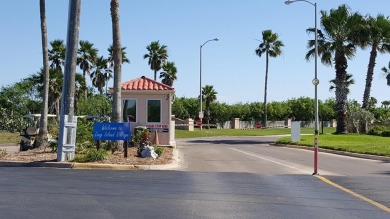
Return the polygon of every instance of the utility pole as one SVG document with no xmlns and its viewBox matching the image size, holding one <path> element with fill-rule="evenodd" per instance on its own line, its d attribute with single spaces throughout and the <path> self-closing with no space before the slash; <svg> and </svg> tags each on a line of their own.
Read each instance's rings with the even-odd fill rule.
<svg viewBox="0 0 390 219">
<path fill-rule="evenodd" d="M 69 7 L 68 22 L 67 33 L 66 50 L 65 63 L 63 84 L 61 105 L 59 137 L 57 155 L 57 161 L 73 160 L 74 156 L 74 148 L 69 150 L 64 148 L 70 144 L 72 136 L 72 130 L 65 127 L 65 125 L 74 121 L 73 117 L 74 115 L 74 105 L 75 83 L 75 76 L 77 61 L 77 54 L 79 37 L 80 17 L 81 0 L 69 0 Z M 67 121 L 64 119 L 67 118 Z M 73 134 L 75 135 L 75 131 Z"/>
</svg>

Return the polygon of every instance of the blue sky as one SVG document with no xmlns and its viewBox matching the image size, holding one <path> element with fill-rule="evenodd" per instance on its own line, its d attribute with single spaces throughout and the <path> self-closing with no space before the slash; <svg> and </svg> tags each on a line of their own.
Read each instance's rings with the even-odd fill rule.
<svg viewBox="0 0 390 219">
<path fill-rule="evenodd" d="M 218 101 L 230 104 L 263 101 L 264 91 L 265 57 L 259 58 L 254 52 L 259 43 L 256 39 L 261 39 L 261 31 L 269 29 L 279 34 L 280 39 L 285 44 L 282 56 L 270 59 L 268 87 L 268 101 L 280 101 L 303 96 L 314 97 L 314 87 L 311 82 L 314 77 L 314 59 L 308 62 L 304 58 L 307 51 L 307 41 L 314 36 L 308 36 L 305 30 L 310 27 L 314 27 L 314 7 L 304 2 L 297 2 L 288 6 L 284 4 L 284 0 L 243 0 L 237 1 L 215 0 L 121 0 L 120 4 L 121 40 L 132 63 L 122 65 L 122 82 L 142 76 L 153 78 L 153 74 L 143 56 L 146 52 L 146 46 L 156 40 L 168 46 L 169 60 L 175 62 L 178 70 L 178 79 L 174 85 L 177 97 L 197 97 L 199 93 L 199 48 L 205 41 L 218 37 L 220 41 L 207 43 L 202 50 L 202 85 L 213 85 L 218 93 Z M 0 86 L 10 85 L 38 71 L 42 66 L 39 1 L 23 0 L 4 1 L 0 10 L 0 28 L 2 32 L 0 43 L 1 75 Z M 109 0 L 82 0 L 81 12 L 80 39 L 92 42 L 99 51 L 99 55 L 108 56 L 107 47 L 112 44 L 111 21 L 109 7 Z M 59 38 L 66 41 L 69 0 L 46 0 L 46 10 L 49 42 Z M 343 4 L 349 5 L 353 11 L 374 16 L 381 13 L 389 16 L 390 1 L 382 0 L 361 1 L 354 0 L 317 0 L 318 10 L 329 10 Z M 349 99 L 362 100 L 369 55 L 369 50 L 358 50 L 356 57 L 349 61 L 348 72 L 353 74 L 356 83 L 351 88 Z M 380 69 L 390 61 L 390 54 L 386 54 L 378 56 L 374 76 L 372 94 L 379 102 L 390 99 L 388 95 L 390 89 Z M 318 64 L 318 77 L 320 81 L 318 88 L 318 97 L 322 100 L 335 96 L 329 90 L 329 81 L 335 77 L 334 68 Z M 320 16 L 318 16 L 318 26 L 320 23 Z"/>
</svg>

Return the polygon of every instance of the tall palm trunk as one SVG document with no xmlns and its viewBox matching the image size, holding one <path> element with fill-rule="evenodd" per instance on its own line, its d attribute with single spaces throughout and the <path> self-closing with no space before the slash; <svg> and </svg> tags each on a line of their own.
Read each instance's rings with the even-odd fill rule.
<svg viewBox="0 0 390 219">
<path fill-rule="evenodd" d="M 336 88 L 335 94 L 336 98 L 336 116 L 337 124 L 336 133 L 338 134 L 342 134 L 347 133 L 347 95 L 348 93 L 346 83 L 346 77 L 347 73 L 346 70 L 348 65 L 347 64 L 347 60 L 343 52 L 339 51 L 336 51 L 335 57 L 336 63 L 336 82 L 335 80 Z"/>
<path fill-rule="evenodd" d="M 47 127 L 48 121 L 48 108 L 49 82 L 50 78 L 49 69 L 48 44 L 47 39 L 47 29 L 45 11 L 45 0 L 40 0 L 40 15 L 41 27 L 42 47 L 43 61 L 44 83 L 44 91 L 43 95 L 42 108 L 40 121 L 40 125 L 39 136 L 42 141 L 41 143 L 46 143 L 44 142 L 47 136 L 48 131 Z M 42 144 L 38 144 L 39 147 Z"/>
<path fill-rule="evenodd" d="M 157 70 L 154 70 L 154 79 L 156 82 L 157 78 Z"/>
<path fill-rule="evenodd" d="M 87 86 L 87 84 L 86 71 L 87 70 L 83 69 L 83 77 L 86 88 Z M 84 91 L 84 96 L 86 100 L 88 95 L 88 90 L 87 87 Z"/>
<path fill-rule="evenodd" d="M 121 86 L 120 88 L 121 80 L 121 62 L 122 58 L 121 47 L 120 37 L 119 14 L 119 0 L 111 0 L 111 15 L 112 21 L 113 43 L 113 48 L 114 70 L 114 86 L 113 101 L 112 122 L 122 122 L 121 97 Z"/>
<path fill-rule="evenodd" d="M 267 91 L 268 75 L 268 71 L 269 59 L 269 55 L 267 50 L 266 55 L 266 70 L 265 79 L 264 96 L 264 109 L 263 126 L 265 128 L 267 128 Z"/>
<path fill-rule="evenodd" d="M 366 78 L 365 90 L 364 91 L 362 107 L 363 109 L 367 109 L 369 105 L 370 92 L 371 90 L 373 77 L 375 65 L 376 65 L 375 61 L 377 56 L 377 50 L 378 44 L 376 43 L 375 42 L 372 46 L 371 53 L 370 51 L 370 56 Z M 367 128 L 365 122 L 362 122 L 360 125 L 360 131 L 361 133 L 365 133 L 367 132 Z"/>
</svg>

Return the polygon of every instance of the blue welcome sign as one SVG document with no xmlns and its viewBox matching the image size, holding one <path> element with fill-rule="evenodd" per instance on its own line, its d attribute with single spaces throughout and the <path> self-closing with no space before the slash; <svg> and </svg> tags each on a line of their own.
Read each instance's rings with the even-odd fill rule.
<svg viewBox="0 0 390 219">
<path fill-rule="evenodd" d="M 131 139 L 130 124 L 131 123 L 112 123 L 105 122 L 101 123 L 94 123 L 93 134 L 93 139 L 98 141 L 99 140 L 122 140 L 126 141 Z"/>
</svg>

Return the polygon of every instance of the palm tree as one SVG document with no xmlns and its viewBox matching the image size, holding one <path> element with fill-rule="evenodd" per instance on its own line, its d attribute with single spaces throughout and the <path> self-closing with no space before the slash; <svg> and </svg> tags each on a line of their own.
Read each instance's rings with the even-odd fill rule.
<svg viewBox="0 0 390 219">
<path fill-rule="evenodd" d="M 49 60 L 49 61 L 53 62 L 50 65 L 51 68 L 55 68 L 60 70 L 62 73 L 62 67 L 60 66 L 63 66 L 65 61 L 65 51 L 66 49 L 62 39 L 61 41 L 58 39 L 51 42 L 50 43 L 52 49 L 50 50 L 48 50 Z"/>
<path fill-rule="evenodd" d="M 215 90 L 212 85 L 205 85 L 202 89 L 202 98 L 205 102 L 206 108 L 206 116 L 208 127 L 209 129 L 210 127 L 210 107 L 211 103 L 218 99 L 216 95 L 218 94 Z"/>
<path fill-rule="evenodd" d="M 356 36 L 358 36 L 361 25 L 364 24 L 362 15 L 356 13 L 352 14 L 349 8 L 345 5 L 341 5 L 336 9 L 331 9 L 329 14 L 325 11 L 321 11 L 321 25 L 324 31 L 318 30 L 318 54 L 320 57 L 323 64 L 331 66 L 333 61 L 335 64 L 335 68 L 336 76 L 334 82 L 335 86 L 336 106 L 336 116 L 337 124 L 336 133 L 338 134 L 347 133 L 347 96 L 349 91 L 346 86 L 347 84 L 347 74 L 348 60 L 354 56 L 356 51 L 356 46 L 352 43 L 356 41 Z M 310 57 L 315 55 L 315 40 L 309 40 L 308 45 L 310 49 L 306 55 L 308 61 Z M 307 32 L 314 32 L 314 28 L 309 28 Z"/>
<path fill-rule="evenodd" d="M 173 86 L 174 81 L 177 80 L 177 75 L 176 77 L 177 71 L 177 69 L 174 62 L 166 62 L 163 66 L 163 72 L 160 73 L 160 78 L 162 78 L 162 83 L 167 85 L 169 86 Z"/>
<path fill-rule="evenodd" d="M 50 68 L 49 70 L 50 78 L 49 76 L 48 97 L 48 113 L 52 114 L 56 114 L 58 119 L 59 119 L 60 107 L 60 101 L 62 93 L 63 76 L 60 70 L 55 68 Z M 45 74 L 43 69 L 41 69 L 38 73 L 33 75 L 27 80 L 30 80 L 35 84 L 37 85 L 37 90 L 40 94 L 44 92 L 44 86 Z"/>
<path fill-rule="evenodd" d="M 256 55 L 260 57 L 264 54 L 265 54 L 266 58 L 266 70 L 265 77 L 264 98 L 264 112 L 263 123 L 263 127 L 267 128 L 267 89 L 268 77 L 269 61 L 269 57 L 276 57 L 281 55 L 282 53 L 281 47 L 285 45 L 278 39 L 279 37 L 277 33 L 273 33 L 272 30 L 264 30 L 262 33 L 262 38 L 263 40 L 255 51 Z"/>
<path fill-rule="evenodd" d="M 151 44 L 146 47 L 149 53 L 144 55 L 144 59 L 147 59 L 148 57 L 148 63 L 150 66 L 151 70 L 155 71 L 154 72 L 154 80 L 157 80 L 157 72 L 162 68 L 163 64 L 167 61 L 168 57 L 167 46 L 165 45 L 161 45 L 160 47 L 159 41 L 152 41 Z"/>
<path fill-rule="evenodd" d="M 77 112 L 78 110 L 78 102 L 81 98 L 82 96 L 84 99 L 85 91 L 86 89 L 87 91 L 87 86 L 85 83 L 84 77 L 83 74 L 77 73 L 75 75 L 75 81 L 74 104 L 74 111 Z"/>
<path fill-rule="evenodd" d="M 382 106 L 381 107 L 385 108 L 383 109 L 388 109 L 390 105 L 390 101 L 383 101 L 381 102 Z"/>
<path fill-rule="evenodd" d="M 119 0 L 111 0 L 110 7 L 112 23 L 113 41 L 113 48 L 114 72 L 114 77 L 113 96 L 112 122 L 122 122 L 121 92 L 121 86 L 120 88 L 121 83 L 122 71 L 121 73 L 122 57 L 121 46 L 120 33 L 119 10 Z M 115 146 L 119 146 L 118 142 Z"/>
<path fill-rule="evenodd" d="M 375 97 L 370 97 L 368 105 L 368 109 L 372 109 L 376 108 L 376 103 L 377 105 L 378 101 Z"/>
<path fill-rule="evenodd" d="M 108 59 L 110 66 L 111 67 L 113 67 L 114 63 L 113 58 L 113 45 L 110 45 L 108 49 L 109 54 Z M 121 48 L 122 58 L 122 64 L 125 63 L 130 63 L 130 61 L 127 57 L 126 54 L 128 53 L 125 51 L 127 47 L 123 47 Z"/>
<path fill-rule="evenodd" d="M 366 83 L 363 98 L 362 108 L 367 109 L 369 105 L 369 100 L 372 83 L 376 58 L 378 52 L 382 53 L 386 53 L 390 52 L 390 22 L 388 18 L 383 15 L 378 15 L 376 18 L 370 17 L 367 20 L 367 30 L 368 34 L 362 34 L 365 38 L 361 41 L 361 45 L 364 49 L 364 47 L 371 46 L 371 50 L 366 78 Z"/>
<path fill-rule="evenodd" d="M 49 70 L 50 76 L 48 90 L 49 91 L 48 102 L 48 112 L 51 114 L 56 114 L 59 120 L 60 106 L 60 101 L 62 96 L 63 76 L 62 72 L 58 69 L 52 68 Z M 39 93 L 43 93 L 44 87 L 44 83 L 45 77 L 43 69 L 26 79 L 33 83 L 36 87 L 36 88 Z M 80 90 L 84 91 L 85 87 L 84 80 L 82 75 L 76 72 L 75 77 L 75 87 L 77 92 L 75 92 L 75 106 L 80 94 Z"/>
<path fill-rule="evenodd" d="M 93 47 L 93 43 L 91 43 L 88 41 L 84 41 L 80 40 L 79 44 L 80 46 L 78 50 L 78 51 L 77 63 L 79 66 L 81 70 L 82 68 L 83 74 L 84 83 L 87 84 L 86 74 L 90 74 L 90 70 L 92 69 L 96 62 L 97 57 L 98 49 L 97 49 Z M 88 92 L 86 88 L 84 92 L 84 97 L 87 98 Z"/>
<path fill-rule="evenodd" d="M 45 0 L 40 0 L 40 15 L 41 27 L 42 47 L 43 61 L 44 83 L 43 96 L 41 116 L 40 121 L 39 136 L 41 140 L 42 141 L 38 143 L 42 143 L 45 144 L 48 131 L 48 108 L 49 82 L 50 78 L 49 71 L 49 60 L 48 51 L 47 34 L 47 30 L 45 10 Z M 38 144 L 38 147 L 42 145 Z"/>
<path fill-rule="evenodd" d="M 103 95 L 103 89 L 104 87 L 107 83 L 110 78 L 112 78 L 112 69 L 108 67 L 110 66 L 108 64 L 108 59 L 104 59 L 102 55 L 96 62 L 95 69 L 90 75 L 90 78 L 91 76 L 93 86 L 97 87 L 101 95 L 102 93 Z"/>
<path fill-rule="evenodd" d="M 109 67 L 111 70 L 112 73 L 114 65 L 113 54 L 113 45 L 110 45 L 108 49 L 109 54 L 108 59 L 107 57 Z M 128 53 L 125 51 L 127 47 L 123 47 L 121 48 L 122 58 L 122 64 L 125 63 L 130 63 L 130 61 L 127 57 L 126 54 Z M 107 87 L 108 83 L 106 83 L 106 95 L 107 93 Z M 109 79 L 111 78 L 107 78 L 107 82 Z"/>
<path fill-rule="evenodd" d="M 388 68 L 384 67 L 381 69 L 386 77 L 387 81 L 387 85 L 390 86 L 390 61 L 388 64 Z"/>
<path fill-rule="evenodd" d="M 355 84 L 355 80 L 352 78 L 352 74 L 346 74 L 346 80 L 345 85 L 347 94 L 349 94 L 350 93 L 349 86 L 353 84 Z M 333 91 L 333 90 L 337 89 L 338 83 L 336 83 L 336 79 L 333 79 L 328 82 L 331 84 L 331 85 L 329 89 L 329 91 Z"/>
</svg>

